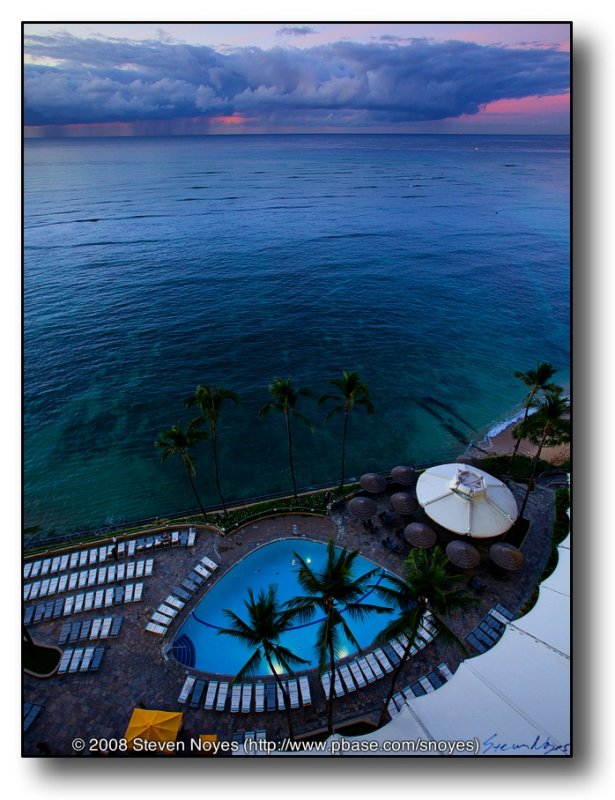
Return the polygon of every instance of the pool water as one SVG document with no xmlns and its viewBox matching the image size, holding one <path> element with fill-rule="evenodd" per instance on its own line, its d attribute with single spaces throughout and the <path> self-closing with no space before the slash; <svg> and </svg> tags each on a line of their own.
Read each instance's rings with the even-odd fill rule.
<svg viewBox="0 0 615 800">
<path fill-rule="evenodd" d="M 174 641 L 172 651 L 177 660 L 189 667 L 212 673 L 234 675 L 243 667 L 253 652 L 232 637 L 218 633 L 220 628 L 230 626 L 223 609 L 232 609 L 243 621 L 249 618 L 244 602 L 250 587 L 257 596 L 260 589 L 266 589 L 271 584 L 277 584 L 279 601 L 283 602 L 304 593 L 297 580 L 299 565 L 294 554 L 298 554 L 317 571 L 323 568 L 326 561 L 326 544 L 314 541 L 294 538 L 280 540 L 261 547 L 244 558 L 210 588 L 185 622 Z M 320 617 L 316 611 L 312 620 L 306 624 L 298 623 L 281 638 L 282 644 L 309 662 L 305 669 L 319 665 L 314 648 L 315 634 Z M 347 619 L 350 628 L 362 648 L 367 648 L 390 619 L 394 612 L 379 614 L 372 614 L 362 621 Z M 378 565 L 359 555 L 355 561 L 354 576 L 358 577 Z M 371 589 L 363 600 L 370 603 L 381 604 L 375 592 Z M 351 655 L 355 649 L 346 641 L 340 657 Z M 379 572 L 373 578 L 373 585 L 382 580 L 386 572 L 378 566 Z M 262 675 L 270 674 L 267 664 L 263 662 Z"/>
</svg>

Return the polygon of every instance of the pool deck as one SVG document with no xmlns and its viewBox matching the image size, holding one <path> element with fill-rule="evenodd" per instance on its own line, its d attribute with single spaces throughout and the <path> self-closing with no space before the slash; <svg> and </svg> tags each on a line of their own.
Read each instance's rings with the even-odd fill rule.
<svg viewBox="0 0 615 800">
<path fill-rule="evenodd" d="M 57 645 L 63 622 L 119 614 L 124 618 L 119 637 L 106 640 L 106 652 L 99 672 L 58 675 L 42 680 L 24 673 L 23 700 L 44 707 L 23 738 L 23 755 L 89 755 L 88 750 L 75 754 L 70 743 L 77 737 L 84 739 L 117 738 L 124 734 L 133 709 L 140 704 L 146 708 L 184 711 L 184 737 L 215 732 L 221 740 L 230 740 L 235 733 L 265 729 L 268 740 L 280 740 L 289 733 L 284 712 L 238 713 L 208 711 L 179 705 L 177 699 L 187 674 L 200 675 L 162 654 L 204 592 L 242 558 L 258 546 L 281 538 L 302 537 L 323 541 L 333 538 L 337 545 L 359 550 L 363 556 L 398 575 L 410 547 L 395 534 L 411 521 L 428 521 L 422 510 L 404 518 L 393 513 L 388 504 L 390 490 L 374 497 L 378 503 L 378 513 L 387 509 L 391 523 L 372 532 L 349 514 L 346 503 L 326 518 L 321 516 L 283 515 L 254 522 L 224 537 L 208 528 L 200 529 L 193 548 L 177 547 L 155 550 L 153 575 L 144 579 L 143 601 L 30 625 L 29 632 L 38 641 Z M 526 516 L 532 523 L 522 548 L 526 560 L 520 571 L 509 575 L 498 574 L 490 567 L 486 554 L 489 542 L 472 541 L 481 552 L 481 564 L 467 573 L 485 586 L 476 605 L 446 620 L 462 640 L 498 601 L 517 616 L 538 581 L 550 556 L 553 519 L 553 490 L 541 486 L 529 498 Z M 221 566 L 179 613 L 165 638 L 150 634 L 144 627 L 154 609 L 205 554 Z M 376 724 L 391 681 L 385 677 L 334 702 L 336 727 L 361 719 Z M 406 663 L 396 689 L 405 687 L 444 661 L 453 673 L 464 656 L 436 639 Z M 313 705 L 292 711 L 297 736 L 324 728 L 328 704 L 315 671 L 309 673 Z M 443 547 L 456 536 L 438 528 L 438 543 Z M 386 548 L 381 541 L 390 537 L 402 550 L 398 554 Z M 519 502 L 524 487 L 510 485 Z M 469 657 L 479 655 L 468 645 Z"/>
</svg>

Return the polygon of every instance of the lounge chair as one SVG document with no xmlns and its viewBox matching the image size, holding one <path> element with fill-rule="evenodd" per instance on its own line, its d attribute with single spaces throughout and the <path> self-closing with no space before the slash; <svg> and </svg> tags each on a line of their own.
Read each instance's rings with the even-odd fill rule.
<svg viewBox="0 0 615 800">
<path fill-rule="evenodd" d="M 339 673 L 339 669 L 335 669 L 334 674 L 334 686 L 335 696 L 338 697 L 344 696 L 345 692 L 345 689 L 341 680 Z"/>
<path fill-rule="evenodd" d="M 507 623 L 514 619 L 514 614 L 509 610 L 502 605 L 497 603 L 491 611 L 492 615 L 494 611 L 498 612 L 502 616 L 503 616 Z"/>
<path fill-rule="evenodd" d="M 35 704 L 24 703 L 23 724 L 23 732 L 27 732 L 38 715 L 42 709 L 42 706 Z"/>
<path fill-rule="evenodd" d="M 78 578 L 80 573 L 73 573 L 68 576 L 68 583 L 67 587 L 68 591 L 73 591 L 77 586 Z"/>
<path fill-rule="evenodd" d="M 325 695 L 326 699 L 329 700 L 331 687 L 331 679 L 330 672 L 326 671 L 321 675 L 321 681 Z"/>
<path fill-rule="evenodd" d="M 286 681 L 281 681 L 282 685 L 284 688 L 284 692 L 279 685 L 276 685 L 277 702 L 278 706 L 278 710 L 285 710 L 286 708 L 284 693 L 285 691 L 288 696 L 288 687 Z M 290 696 L 287 697 L 290 703 Z"/>
<path fill-rule="evenodd" d="M 64 610 L 63 611 L 63 616 L 68 616 L 72 613 L 75 601 L 74 596 L 69 596 L 65 598 Z"/>
<path fill-rule="evenodd" d="M 93 640 L 98 639 L 101 631 L 103 619 L 101 617 L 97 617 L 92 620 L 92 625 L 90 635 L 90 639 Z"/>
<path fill-rule="evenodd" d="M 122 541 L 116 545 L 116 553 L 118 558 L 122 558 L 125 557 L 126 553 L 126 542 Z"/>
<path fill-rule="evenodd" d="M 40 575 L 41 570 L 42 566 L 42 560 L 38 560 L 32 563 L 32 569 L 30 575 L 30 577 L 34 578 Z"/>
<path fill-rule="evenodd" d="M 81 630 L 80 628 L 79 638 L 83 640 L 89 638 L 91 627 L 92 620 L 84 620 L 81 624 Z"/>
<path fill-rule="evenodd" d="M 26 601 L 30 599 L 30 595 L 32 588 L 32 584 L 26 584 L 23 589 L 23 600 Z"/>
<path fill-rule="evenodd" d="M 187 578 L 184 578 L 181 582 L 181 586 L 182 586 L 192 594 L 199 587 Z"/>
<path fill-rule="evenodd" d="M 146 559 L 145 563 L 144 572 L 144 576 L 151 576 L 153 573 L 154 558 L 150 558 Z"/>
<path fill-rule="evenodd" d="M 188 675 L 186 678 L 177 700 L 178 703 L 182 704 L 186 702 L 195 683 L 196 679 L 194 676 Z"/>
<path fill-rule="evenodd" d="M 396 666 L 401 662 L 399 657 L 391 645 L 388 643 L 382 646 L 382 649 L 393 666 Z"/>
<path fill-rule="evenodd" d="M 94 606 L 95 593 L 93 591 L 89 591 L 84 594 L 83 611 L 90 611 Z"/>
<path fill-rule="evenodd" d="M 266 730 L 262 729 L 261 730 L 257 730 L 255 733 L 255 739 L 258 741 L 262 740 L 262 741 L 266 740 L 267 737 Z"/>
<path fill-rule="evenodd" d="M 197 588 L 203 585 L 206 580 L 204 576 L 194 571 L 194 569 L 187 575 L 187 579 L 196 585 Z"/>
<path fill-rule="evenodd" d="M 202 695 L 205 688 L 205 681 L 201 679 L 197 679 L 193 691 L 189 704 L 190 708 L 198 708 L 200 704 Z"/>
<path fill-rule="evenodd" d="M 23 579 L 25 580 L 29 580 L 32 569 L 32 562 L 28 562 L 24 564 L 23 569 Z"/>
<path fill-rule="evenodd" d="M 391 718 L 396 717 L 403 706 L 405 701 L 403 696 L 399 691 L 393 695 L 387 709 Z"/>
<path fill-rule="evenodd" d="M 77 648 L 73 650 L 72 655 L 68 669 L 69 675 L 77 672 L 84 652 L 84 648 Z"/>
<path fill-rule="evenodd" d="M 126 547 L 128 557 L 132 557 L 135 555 L 136 549 L 136 540 L 130 540 L 127 544 L 127 549 Z"/>
<path fill-rule="evenodd" d="M 41 582 L 37 581 L 30 585 L 31 587 L 29 595 L 29 599 L 34 599 L 38 598 L 40 592 Z"/>
<path fill-rule="evenodd" d="M 176 597 L 172 595 L 167 595 L 164 602 L 166 604 L 173 607 L 179 611 L 185 606 L 185 602 L 181 601 Z"/>
<path fill-rule="evenodd" d="M 426 676 L 421 676 L 418 681 L 428 694 L 434 691 L 436 689 Z"/>
<path fill-rule="evenodd" d="M 347 665 L 343 665 L 338 668 L 340 674 L 347 691 L 350 692 L 354 692 L 357 688 L 349 669 Z"/>
<path fill-rule="evenodd" d="M 52 560 L 50 568 L 50 573 L 53 574 L 58 572 L 60 567 L 61 557 L 57 556 L 52 558 Z"/>
<path fill-rule="evenodd" d="M 88 561 L 88 550 L 84 550 L 79 553 L 79 561 L 78 566 L 80 567 L 84 567 L 87 565 Z"/>
<path fill-rule="evenodd" d="M 264 685 L 262 681 L 257 681 L 255 685 L 255 711 L 259 713 L 264 711 L 265 707 L 265 692 Z"/>
<path fill-rule="evenodd" d="M 142 559 L 137 561 L 135 566 L 134 577 L 139 578 L 143 577 L 144 573 L 145 561 Z"/>
<path fill-rule="evenodd" d="M 63 624 L 61 630 L 58 641 L 58 645 L 63 645 L 68 642 L 71 630 L 71 623 L 68 622 Z"/>
<path fill-rule="evenodd" d="M 142 597 L 144 584 L 142 582 L 135 584 L 133 598 L 133 602 L 137 602 L 141 601 Z"/>
<path fill-rule="evenodd" d="M 114 638 L 118 636 L 120 632 L 123 620 L 121 616 L 115 616 L 113 620 L 110 632 L 110 637 Z"/>
<path fill-rule="evenodd" d="M 59 582 L 57 588 L 57 593 L 63 593 L 67 588 L 69 576 L 65 574 L 59 577 Z"/>
<path fill-rule="evenodd" d="M 112 617 L 105 617 L 102 623 L 100 634 L 100 639 L 105 639 L 109 637 L 110 632 L 113 619 Z"/>
<path fill-rule="evenodd" d="M 386 673 L 393 672 L 394 666 L 385 654 L 382 648 L 378 648 L 373 651 L 375 657 L 379 663 Z"/>
<path fill-rule="evenodd" d="M 55 600 L 54 604 L 53 617 L 54 619 L 62 616 L 63 611 L 65 602 L 65 598 L 59 598 Z"/>
<path fill-rule="evenodd" d="M 115 604 L 122 604 L 125 600 L 125 586 L 119 586 L 115 588 L 114 599 Z"/>
<path fill-rule="evenodd" d="M 475 633 L 471 633 L 466 636 L 466 640 L 477 650 L 481 653 L 486 652 L 488 648 L 473 634 Z"/>
<path fill-rule="evenodd" d="M 35 606 L 30 606 L 25 609 L 24 614 L 24 625 L 30 625 L 33 619 L 35 612 Z"/>
<path fill-rule="evenodd" d="M 242 692 L 242 688 L 240 684 L 234 684 L 232 688 L 231 705 L 230 710 L 233 714 L 239 712 L 240 708 L 241 696 Z"/>
<path fill-rule="evenodd" d="M 39 597 L 46 597 L 48 593 L 50 581 L 50 579 L 44 579 L 41 583 L 39 594 Z"/>
<path fill-rule="evenodd" d="M 390 640 L 390 644 L 393 649 L 399 658 L 401 659 L 404 657 L 405 649 L 397 639 L 395 638 Z"/>
<path fill-rule="evenodd" d="M 45 604 L 44 610 L 44 614 L 43 619 L 47 621 L 48 620 L 52 619 L 54 615 L 55 605 L 54 601 L 50 601 Z"/>
<path fill-rule="evenodd" d="M 135 576 L 135 569 L 137 562 L 131 561 L 126 564 L 125 579 L 128 580 L 133 580 Z"/>
<path fill-rule="evenodd" d="M 42 577 L 43 576 L 48 575 L 50 570 L 51 563 L 51 559 L 48 558 L 43 560 L 40 573 Z"/>
<path fill-rule="evenodd" d="M 243 684 L 242 690 L 241 711 L 243 713 L 249 713 L 251 709 L 252 689 L 252 683 Z"/>
<path fill-rule="evenodd" d="M 172 620 L 176 617 L 178 613 L 177 609 L 173 608 L 169 606 L 164 603 L 162 603 L 157 607 L 157 611 L 167 616 Z"/>
<path fill-rule="evenodd" d="M 111 583 L 116 581 L 117 570 L 117 566 L 114 564 L 107 567 L 107 582 Z"/>
<path fill-rule="evenodd" d="M 172 547 L 178 545 L 179 545 L 179 532 L 174 530 L 171 534 L 171 540 L 170 542 Z"/>
<path fill-rule="evenodd" d="M 228 694 L 229 682 L 224 681 L 219 684 L 215 709 L 218 711 L 224 711 Z"/>
<path fill-rule="evenodd" d="M 67 672 L 73 653 L 73 649 L 67 649 L 63 652 L 57 672 L 59 674 L 63 674 Z"/>
<path fill-rule="evenodd" d="M 212 710 L 214 706 L 216 694 L 218 688 L 219 682 L 215 680 L 210 680 L 208 685 L 207 692 L 204 704 L 204 708 L 208 710 Z"/>
<path fill-rule="evenodd" d="M 56 593 L 57 591 L 58 586 L 59 582 L 59 577 L 55 577 L 50 580 L 49 584 L 49 588 L 47 593 L 48 595 L 52 595 Z"/>
<path fill-rule="evenodd" d="M 353 661 L 348 664 L 348 666 L 358 687 L 361 688 L 366 685 L 366 681 L 356 661 Z"/>
<path fill-rule="evenodd" d="M 370 652 L 366 654 L 366 658 L 373 672 L 377 679 L 383 678 L 384 673 L 379 664 L 374 654 Z"/>
<path fill-rule="evenodd" d="M 97 584 L 98 576 L 98 569 L 95 568 L 88 571 L 87 574 L 87 587 L 89 588 L 93 587 Z"/>
<path fill-rule="evenodd" d="M 302 702 L 303 706 L 307 706 L 311 705 L 311 695 L 309 683 L 309 680 L 307 676 L 301 676 L 298 680 L 301 693 Z"/>
<path fill-rule="evenodd" d="M 413 696 L 418 697 L 427 694 L 426 690 L 423 686 L 420 681 L 417 681 L 408 688 L 412 693 Z"/>
<path fill-rule="evenodd" d="M 90 671 L 95 671 L 99 669 L 105 652 L 105 646 L 100 646 L 95 648 L 94 654 L 90 668 Z"/>
<path fill-rule="evenodd" d="M 194 546 L 196 538 L 196 533 L 195 529 L 190 529 L 190 530 L 187 535 L 186 540 L 186 547 L 190 547 Z"/>
<path fill-rule="evenodd" d="M 365 657 L 361 657 L 356 660 L 367 681 L 370 683 L 375 681 L 376 677 L 370 665 Z"/>
<path fill-rule="evenodd" d="M 78 579 L 77 588 L 81 589 L 87 587 L 88 576 L 88 572 L 84 570 L 78 573 Z"/>
<path fill-rule="evenodd" d="M 127 567 L 126 563 L 122 563 L 117 566 L 116 577 L 117 582 L 122 581 L 126 578 L 126 567 Z"/>
<path fill-rule="evenodd" d="M 124 599 L 124 603 L 128 603 L 132 602 L 134 590 L 134 584 L 126 584 L 125 588 Z"/>
<path fill-rule="evenodd" d="M 298 683 L 296 679 L 290 679 L 287 683 L 289 693 L 290 697 L 290 701 L 291 709 L 295 709 L 300 707 Z"/>
<path fill-rule="evenodd" d="M 180 546 L 188 547 L 188 535 L 185 531 L 181 531 L 179 535 Z"/>
<path fill-rule="evenodd" d="M 162 636 L 166 634 L 168 629 L 166 627 L 150 621 L 145 624 L 145 629 L 150 632 L 158 635 Z"/>
<path fill-rule="evenodd" d="M 90 646 L 85 648 L 82 661 L 78 671 L 85 672 L 89 670 L 94 654 L 95 650 L 95 646 Z"/>
<path fill-rule="evenodd" d="M 210 577 L 211 577 L 211 572 L 210 572 L 204 567 L 199 563 L 199 564 L 195 565 L 194 570 L 206 580 Z"/>
<path fill-rule="evenodd" d="M 104 603 L 104 590 L 98 590 L 95 592 L 94 607 L 95 609 L 99 609 L 103 607 Z"/>
<path fill-rule="evenodd" d="M 201 557 L 201 563 L 203 563 L 207 568 L 213 572 L 214 571 L 218 568 L 218 564 L 206 556 Z"/>
<path fill-rule="evenodd" d="M 267 711 L 275 711 L 277 707 L 276 685 L 273 683 L 266 683 L 265 686 L 265 706 Z"/>
<path fill-rule="evenodd" d="M 191 594 L 186 591 L 185 589 L 180 586 L 175 586 L 172 591 L 178 597 L 185 602 L 184 603 L 190 600 Z"/>
<path fill-rule="evenodd" d="M 65 554 L 60 557 L 60 563 L 59 570 L 61 571 L 65 571 L 68 567 L 70 558 L 70 554 Z"/>
<path fill-rule="evenodd" d="M 105 566 L 99 568 L 97 572 L 97 585 L 101 585 L 107 582 L 107 567 Z"/>
<path fill-rule="evenodd" d="M 164 615 L 154 611 L 151 615 L 151 620 L 163 626 L 168 627 L 172 620 Z"/>
</svg>

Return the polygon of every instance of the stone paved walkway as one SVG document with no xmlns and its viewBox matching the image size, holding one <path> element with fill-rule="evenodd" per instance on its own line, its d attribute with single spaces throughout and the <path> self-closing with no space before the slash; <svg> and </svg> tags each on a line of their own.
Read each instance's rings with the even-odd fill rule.
<svg viewBox="0 0 615 800">
<path fill-rule="evenodd" d="M 305 537 L 325 541 L 332 537 L 338 545 L 360 550 L 362 555 L 398 575 L 410 547 L 396 535 L 411 521 L 428 521 L 422 510 L 404 517 L 392 513 L 388 504 L 389 491 L 376 496 L 379 513 L 386 510 L 390 516 L 389 525 L 371 532 L 348 513 L 346 504 L 329 517 L 284 515 L 253 523 L 223 538 L 212 530 L 201 528 L 193 549 L 178 547 L 155 552 L 154 576 L 146 578 L 142 603 L 115 607 L 106 613 L 122 614 L 124 621 L 119 637 L 107 641 L 107 648 L 100 672 L 39 678 L 24 674 L 23 700 L 44 706 L 41 713 L 24 737 L 24 755 L 40 755 L 39 743 L 44 742 L 54 755 L 74 755 L 71 743 L 76 736 L 84 739 L 122 737 L 134 707 L 139 704 L 155 709 L 178 710 L 177 698 L 188 670 L 163 652 L 200 598 L 199 592 L 184 608 L 164 640 L 145 631 L 144 626 L 151 612 L 204 554 L 221 564 L 205 587 L 220 579 L 239 559 L 261 544 L 285 537 Z M 486 586 L 475 607 L 446 621 L 462 640 L 497 601 L 517 614 L 530 595 L 550 555 L 554 495 L 549 488 L 540 488 L 531 497 L 525 514 L 533 522 L 522 548 L 526 561 L 519 572 L 506 576 L 495 574 L 486 556 L 488 544 L 475 542 L 482 556 L 480 565 L 469 573 Z M 226 741 L 236 732 L 265 729 L 271 741 L 288 735 L 285 714 L 277 712 L 234 714 L 184 708 L 184 735 L 215 733 Z M 335 701 L 336 725 L 358 720 L 376 723 L 390 683 L 387 677 Z M 435 640 L 405 665 L 398 688 L 408 685 L 444 661 L 454 673 L 463 654 Z M 321 729 L 326 721 L 326 700 L 317 676 L 311 672 L 312 706 L 292 712 L 297 735 Z M 57 644 L 63 619 L 35 624 L 29 630 L 35 640 Z M 381 540 L 388 537 L 401 545 L 401 554 L 385 549 Z M 456 536 L 438 528 L 438 541 L 443 547 Z M 73 617 L 80 620 L 101 615 L 101 610 Z M 519 501 L 524 487 L 511 486 Z"/>
</svg>

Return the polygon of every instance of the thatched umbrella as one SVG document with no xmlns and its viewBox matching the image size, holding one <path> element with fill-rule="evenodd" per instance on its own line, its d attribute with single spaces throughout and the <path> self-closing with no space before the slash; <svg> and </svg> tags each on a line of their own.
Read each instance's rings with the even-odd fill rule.
<svg viewBox="0 0 615 800">
<path fill-rule="evenodd" d="M 411 467 L 407 466 L 396 466 L 391 471 L 391 478 L 397 483 L 404 485 L 412 485 L 416 482 L 417 478 L 415 470 Z"/>
<path fill-rule="evenodd" d="M 425 549 L 430 548 L 436 544 L 437 539 L 435 531 L 429 526 L 423 523 L 410 523 L 404 530 L 404 535 L 408 543 L 416 547 Z"/>
<path fill-rule="evenodd" d="M 446 548 L 446 554 L 450 561 L 456 566 L 463 569 L 471 569 L 477 566 L 480 560 L 480 555 L 478 550 L 473 545 L 466 541 L 454 540 L 449 543 Z"/>
<path fill-rule="evenodd" d="M 418 506 L 416 498 L 408 492 L 397 492 L 390 496 L 390 506 L 396 511 L 402 514 L 407 515 L 412 513 L 417 510 Z"/>
<path fill-rule="evenodd" d="M 522 552 L 516 547 L 510 544 L 502 542 L 492 544 L 489 550 L 489 557 L 495 564 L 503 569 L 510 571 L 515 571 L 521 568 L 524 562 L 524 557 Z"/>
<path fill-rule="evenodd" d="M 365 519 L 375 515 L 377 508 L 377 504 L 373 499 L 362 496 L 353 497 L 349 502 L 349 510 L 354 516 Z"/>
<path fill-rule="evenodd" d="M 387 482 L 385 478 L 378 473 L 371 472 L 373 473 L 367 473 L 361 476 L 359 483 L 362 489 L 371 493 L 380 493 L 386 488 Z"/>
</svg>

